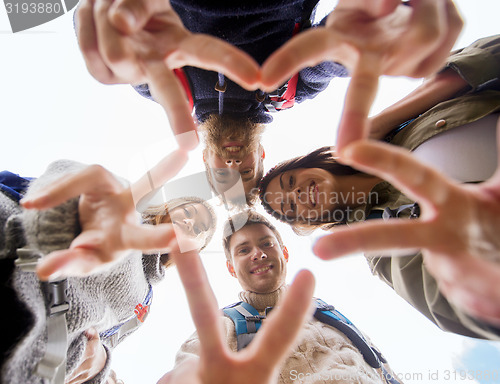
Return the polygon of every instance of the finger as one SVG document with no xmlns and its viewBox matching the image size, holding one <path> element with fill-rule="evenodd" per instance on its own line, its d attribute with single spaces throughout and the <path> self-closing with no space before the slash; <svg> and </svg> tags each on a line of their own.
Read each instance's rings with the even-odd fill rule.
<svg viewBox="0 0 500 384">
<path fill-rule="evenodd" d="M 168 66 L 171 68 L 176 68 L 188 65 L 223 73 L 241 86 L 250 90 L 256 89 L 260 75 L 260 68 L 258 64 L 249 54 L 222 40 L 205 34 L 190 34 L 188 37 L 182 40 L 177 51 L 170 55 L 167 59 Z"/>
<path fill-rule="evenodd" d="M 176 265 L 189 303 L 191 314 L 199 336 L 202 355 L 213 357 L 221 353 L 225 348 L 222 341 L 222 333 L 220 319 L 220 314 L 215 296 L 211 288 L 204 268 L 197 252 L 193 251 L 181 254 L 174 252 L 170 254 Z"/>
<path fill-rule="evenodd" d="M 268 57 L 262 66 L 261 73 L 261 88 L 266 91 L 270 91 L 275 89 L 301 70 L 302 68 L 314 66 L 325 60 L 338 61 L 348 68 L 352 68 L 358 55 L 355 51 L 350 49 L 346 44 L 337 44 L 336 37 L 327 29 L 322 27 L 308 30 L 294 37 Z"/>
<path fill-rule="evenodd" d="M 381 74 L 380 59 L 376 54 L 362 53 L 360 58 L 353 72 L 346 95 L 340 123 L 338 128 L 336 146 L 339 153 L 351 142 L 368 137 L 369 131 L 368 117 L 372 105 L 377 93 L 378 85 L 378 79 Z"/>
<path fill-rule="evenodd" d="M 418 220 L 400 219 L 386 221 L 382 220 L 375 220 L 368 222 L 353 225 L 349 227 L 339 229 L 318 239 L 313 248 L 313 252 L 322 259 L 328 260 L 342 256 L 359 252 L 399 250 L 410 250 L 423 248 L 432 246 L 437 234 L 433 233 L 429 224 Z"/>
<path fill-rule="evenodd" d="M 99 165 L 92 165 L 75 174 L 67 175 L 60 179 L 53 184 L 24 198 L 21 203 L 25 209 L 46 209 L 54 207 L 61 204 L 70 199 L 86 193 L 119 193 L 123 188 L 116 178 L 108 171 L 103 167 Z"/>
<path fill-rule="evenodd" d="M 359 141 L 348 146 L 341 154 L 342 162 L 368 173 L 378 176 L 388 181 L 394 186 L 405 193 L 408 196 L 423 205 L 431 206 L 443 204 L 455 190 L 455 185 L 444 176 L 429 166 L 423 164 L 406 150 L 392 145 L 370 141 Z"/>
<path fill-rule="evenodd" d="M 472 316 L 496 325 L 500 325 L 500 287 L 498 284 L 500 277 L 500 266 L 487 261 L 475 258 L 462 258 L 459 263 L 453 258 L 448 257 L 446 262 L 434 261 L 431 272 L 438 280 L 441 292 L 453 303 L 464 310 Z M 429 260 L 429 256 L 436 256 L 426 254 L 426 261 Z M 436 265 L 439 265 L 439 269 L 436 269 Z"/>
<path fill-rule="evenodd" d="M 274 310 L 252 343 L 248 348 L 250 354 L 255 356 L 256 364 L 254 365 L 260 369 L 267 369 L 274 370 L 277 364 L 287 357 L 293 344 L 307 318 L 311 316 L 312 298 L 315 283 L 313 274 L 306 270 L 302 270 L 296 276 L 285 297 L 277 309 Z"/>
<path fill-rule="evenodd" d="M 89 341 L 92 340 L 100 340 L 100 338 L 98 333 L 95 328 L 92 327 L 85 331 L 85 334 Z"/>
<path fill-rule="evenodd" d="M 388 14 L 393 12 L 397 6 L 401 4 L 401 0 L 339 0 L 336 9 L 343 8 L 341 9 L 360 10 L 373 17 L 376 18 L 384 17 Z"/>
<path fill-rule="evenodd" d="M 401 6 L 403 11 L 410 11 L 408 20 L 406 30 L 394 49 L 397 53 L 387 62 L 384 74 L 395 76 L 403 75 L 416 77 L 415 68 L 437 48 L 444 37 L 444 30 L 446 30 L 446 21 L 444 0 L 414 0 L 408 3 L 412 8 Z M 445 56 L 449 54 L 447 50 Z"/>
<path fill-rule="evenodd" d="M 443 21 L 445 26 L 445 36 L 441 43 L 437 45 L 432 54 L 429 54 L 428 58 L 421 62 L 415 71 L 412 77 L 423 77 L 436 72 L 443 67 L 463 27 L 464 23 L 454 3 L 450 0 L 445 0 L 445 10 L 446 20 Z M 425 17 L 422 13 L 419 17 Z"/>
<path fill-rule="evenodd" d="M 126 225 L 122 231 L 122 236 L 124 240 L 124 249 L 136 249 L 145 252 L 155 250 L 163 250 L 167 248 L 175 238 L 175 232 L 172 224 L 162 224 L 154 226 L 144 225 L 141 226 L 137 225 Z"/>
<path fill-rule="evenodd" d="M 63 277 L 74 276 L 83 276 L 87 275 L 102 265 L 102 263 L 94 250 L 81 248 L 62 250 L 53 252 L 40 260 L 37 265 L 36 272 L 41 281 L 58 279 Z"/>
<path fill-rule="evenodd" d="M 186 151 L 178 149 L 166 156 L 161 160 L 143 176 L 137 181 L 131 185 L 130 189 L 134 203 L 140 213 L 144 210 L 149 201 L 158 190 L 162 186 L 168 181 L 176 175 L 177 175 L 187 162 L 188 158 L 188 155 Z"/>
<path fill-rule="evenodd" d="M 196 133 L 196 126 L 184 90 L 172 71 L 162 62 L 158 61 L 147 62 L 145 67 L 149 88 L 153 97 L 164 109 L 168 117 L 173 134 L 174 134 L 181 149 L 188 151 L 194 149 L 198 143 L 198 137 Z"/>
<path fill-rule="evenodd" d="M 170 2 L 167 0 L 116 0 L 110 8 L 109 11 L 109 20 L 119 31 L 126 34 L 130 34 L 143 28 L 147 23 L 155 14 L 171 10 Z"/>
<path fill-rule="evenodd" d="M 76 30 L 80 48 L 82 52 L 85 62 L 90 74 L 97 80 L 106 84 L 118 83 L 120 81 L 106 65 L 99 51 L 95 24 L 94 19 L 94 0 L 83 0 L 80 4 L 76 12 Z"/>
<path fill-rule="evenodd" d="M 144 74 L 137 60 L 135 52 L 129 43 L 128 38 L 120 33 L 110 22 L 108 16 L 109 9 L 112 4 L 112 0 L 95 0 L 94 11 L 94 15 L 99 51 L 102 58 L 106 65 L 114 74 L 125 82 L 132 83 L 141 83 L 144 79 Z"/>
</svg>

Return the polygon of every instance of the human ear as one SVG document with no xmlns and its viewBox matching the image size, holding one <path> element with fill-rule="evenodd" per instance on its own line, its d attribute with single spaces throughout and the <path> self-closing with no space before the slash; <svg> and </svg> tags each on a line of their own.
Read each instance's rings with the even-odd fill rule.
<svg viewBox="0 0 500 384">
<path fill-rule="evenodd" d="M 226 264 L 227 268 L 229 272 L 233 277 L 237 277 L 233 266 L 231 262 L 228 260 L 227 259 Z"/>
<path fill-rule="evenodd" d="M 289 257 L 289 253 L 286 247 L 287 246 L 283 246 L 282 251 L 285 259 L 288 263 Z"/>
</svg>

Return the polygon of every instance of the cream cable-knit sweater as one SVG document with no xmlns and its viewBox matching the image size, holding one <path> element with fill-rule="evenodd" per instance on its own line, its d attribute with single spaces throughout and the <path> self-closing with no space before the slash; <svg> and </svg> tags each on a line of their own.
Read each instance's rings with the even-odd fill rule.
<svg viewBox="0 0 500 384">
<path fill-rule="evenodd" d="M 339 383 L 360 383 L 364 384 L 385 383 L 382 373 L 368 365 L 359 351 L 342 332 L 313 318 L 306 322 L 293 351 L 286 360 L 279 373 L 279 384 L 304 383 L 326 383 L 330 384 Z M 240 292 L 239 296 L 240 300 L 245 301 L 263 314 L 266 307 L 275 306 L 286 289 L 285 285 L 276 291 L 266 294 L 258 294 L 247 291 Z M 199 354 L 199 340 L 196 331 L 181 347 L 176 356 L 176 366 L 191 356 Z M 237 344 L 235 328 L 231 318 L 224 317 L 224 327 L 227 344 L 233 351 L 237 351 Z M 386 364 L 385 368 L 392 374 L 391 370 Z"/>
</svg>

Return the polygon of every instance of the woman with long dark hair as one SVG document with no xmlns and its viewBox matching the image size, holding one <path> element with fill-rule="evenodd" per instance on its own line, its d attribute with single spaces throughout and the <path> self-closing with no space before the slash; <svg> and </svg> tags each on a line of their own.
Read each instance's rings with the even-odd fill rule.
<svg viewBox="0 0 500 384">
<path fill-rule="evenodd" d="M 497 161 L 496 130 L 500 114 L 500 37 L 494 36 L 482 39 L 452 55 L 445 68 L 404 99 L 371 119 L 371 137 L 411 151 L 414 157 L 433 168 L 432 172 L 417 172 L 405 162 L 386 165 L 386 175 L 400 167 L 405 167 L 408 190 L 412 191 L 411 186 L 423 185 L 434 200 L 449 203 L 446 209 L 457 212 L 466 207 L 472 212 L 466 221 L 453 220 L 444 228 L 436 228 L 461 234 L 455 252 L 446 247 L 450 266 L 473 255 L 491 262 L 500 260 L 495 236 L 475 236 L 476 232 L 492 232 L 480 220 L 488 220 L 483 197 L 479 198 L 477 194 L 452 194 L 434 186 L 436 171 L 459 183 L 478 183 L 489 179 L 495 173 Z M 325 147 L 306 155 L 286 161 L 270 170 L 260 182 L 260 196 L 265 209 L 277 219 L 290 223 L 296 232 L 303 234 L 320 227 L 330 229 L 336 225 L 365 221 L 372 218 L 416 218 L 420 216 L 420 207 L 413 197 L 423 197 L 414 191 L 409 198 L 393 185 L 375 176 L 369 175 L 338 164 L 334 152 Z M 456 306 L 442 295 L 450 292 L 449 285 L 468 281 L 467 274 L 460 279 L 445 279 L 437 273 L 436 257 L 424 258 L 428 254 L 438 255 L 447 245 L 444 237 L 435 239 L 433 252 L 419 252 L 403 257 L 394 257 L 386 251 L 383 255 L 367 257 L 373 273 L 377 275 L 400 295 L 442 329 L 469 336 L 496 339 L 500 337 L 498 316 L 490 315 L 487 320 L 477 304 L 482 298 L 476 296 L 476 305 Z M 379 233 L 378 244 L 388 244 L 386 236 L 399 236 L 399 244 L 413 244 L 413 248 L 427 248 L 421 243 L 432 234 L 413 227 L 413 231 Z M 425 224 L 439 215 L 441 206 L 436 203 L 433 207 L 426 204 L 426 216 L 417 221 Z M 368 240 L 358 234 L 357 244 L 353 249 L 368 249 Z M 480 294 L 485 297 L 495 295 L 495 289 Z M 365 162 L 363 170 L 376 169 Z M 377 245 L 373 248 L 380 251 L 384 246 Z M 470 199 L 476 199 L 471 209 Z M 484 195 L 494 196 L 493 190 Z M 498 268 L 494 263 L 490 269 Z M 391 157 L 400 161 L 401 157 Z M 322 258 L 330 258 L 323 253 Z"/>
</svg>

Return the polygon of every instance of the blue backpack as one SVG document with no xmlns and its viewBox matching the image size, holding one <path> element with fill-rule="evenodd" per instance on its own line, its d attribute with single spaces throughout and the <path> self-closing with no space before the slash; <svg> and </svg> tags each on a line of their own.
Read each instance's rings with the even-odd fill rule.
<svg viewBox="0 0 500 384">
<path fill-rule="evenodd" d="M 357 347 L 366 362 L 375 369 L 381 369 L 387 384 L 401 384 L 398 380 L 386 371 L 383 364 L 387 362 L 379 350 L 368 343 L 366 339 L 350 320 L 343 315 L 333 306 L 329 305 L 320 299 L 315 298 L 316 311 L 313 316 L 319 321 L 337 329 L 347 336 L 352 343 Z M 266 308 L 266 315 L 260 315 L 258 311 L 248 303 L 241 301 L 223 308 L 224 314 L 232 320 L 235 326 L 237 338 L 237 349 L 238 351 L 248 346 L 255 336 L 256 332 L 260 329 L 263 320 L 273 307 Z"/>
</svg>

